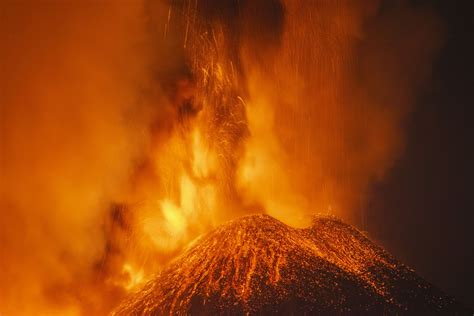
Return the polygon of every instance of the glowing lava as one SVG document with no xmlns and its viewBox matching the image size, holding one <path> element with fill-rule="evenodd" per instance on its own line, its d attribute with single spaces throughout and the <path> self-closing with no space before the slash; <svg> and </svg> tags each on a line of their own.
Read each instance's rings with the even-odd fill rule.
<svg viewBox="0 0 474 316">
<path fill-rule="evenodd" d="M 400 263 L 354 228 L 332 217 L 316 217 L 312 226 L 305 229 L 294 229 L 267 215 L 254 215 L 235 220 L 218 228 L 196 241 L 183 254 L 170 264 L 153 280 L 148 283 L 115 311 L 114 315 L 144 315 L 281 314 L 320 314 L 324 315 L 343 314 L 448 314 L 467 313 L 466 309 L 418 276 L 414 271 Z"/>
</svg>

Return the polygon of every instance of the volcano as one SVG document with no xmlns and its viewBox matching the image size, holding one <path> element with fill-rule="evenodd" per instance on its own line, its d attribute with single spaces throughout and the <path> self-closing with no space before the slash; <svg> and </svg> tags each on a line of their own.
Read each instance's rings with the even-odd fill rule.
<svg viewBox="0 0 474 316">
<path fill-rule="evenodd" d="M 140 290 L 125 301 L 114 311 L 113 315 L 144 315 L 187 314 L 198 315 L 221 314 L 361 314 L 429 314 L 472 315 L 470 310 L 427 282 L 408 267 L 400 263 L 355 228 L 333 217 L 319 216 L 315 218 L 311 227 L 300 229 L 293 228 L 267 215 L 252 215 L 229 222 L 193 242 L 183 254 L 172 262 Z"/>
</svg>

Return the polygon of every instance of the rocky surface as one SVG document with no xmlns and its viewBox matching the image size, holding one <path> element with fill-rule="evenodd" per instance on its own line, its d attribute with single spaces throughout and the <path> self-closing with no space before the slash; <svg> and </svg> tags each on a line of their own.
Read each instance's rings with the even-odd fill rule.
<svg viewBox="0 0 474 316">
<path fill-rule="evenodd" d="M 114 315 L 148 315 L 271 314 L 299 315 L 328 314 L 390 314 L 427 314 L 472 315 L 471 311 L 419 277 L 414 271 L 400 263 L 354 228 L 332 217 L 316 217 L 312 226 L 305 229 L 294 229 L 267 215 L 255 215 L 241 218 L 225 224 L 195 241 L 182 255 L 172 262 L 157 276 L 115 310 Z"/>
</svg>

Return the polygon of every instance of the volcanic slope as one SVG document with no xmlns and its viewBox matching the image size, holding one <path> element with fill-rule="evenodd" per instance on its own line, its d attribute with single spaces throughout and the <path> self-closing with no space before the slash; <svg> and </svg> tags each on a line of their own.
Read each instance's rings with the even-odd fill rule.
<svg viewBox="0 0 474 316">
<path fill-rule="evenodd" d="M 267 215 L 254 215 L 241 218 L 225 224 L 197 240 L 179 257 L 168 265 L 160 274 L 122 304 L 113 315 L 195 315 L 274 314 L 295 315 L 373 314 L 382 315 L 403 314 L 424 315 L 429 314 L 472 315 L 470 311 L 419 277 L 413 270 L 398 262 L 354 228 L 333 217 L 316 217 L 312 226 L 305 229 L 294 229 Z"/>
</svg>

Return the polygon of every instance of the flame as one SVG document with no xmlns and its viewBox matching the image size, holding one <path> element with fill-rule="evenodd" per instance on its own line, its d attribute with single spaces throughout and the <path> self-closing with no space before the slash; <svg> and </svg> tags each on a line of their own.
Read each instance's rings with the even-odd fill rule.
<svg viewBox="0 0 474 316">
<path fill-rule="evenodd" d="M 143 230 L 153 242 L 156 248 L 165 252 L 177 250 L 189 241 L 189 230 L 191 226 L 196 230 L 199 226 L 203 217 L 211 217 L 209 213 L 215 210 L 216 200 L 216 183 L 210 178 L 214 172 L 215 164 L 215 158 L 210 149 L 203 144 L 201 133 L 198 129 L 194 129 L 190 134 L 190 139 L 187 145 L 191 151 L 190 156 L 182 157 L 182 161 L 178 165 L 178 170 L 172 170 L 172 172 L 180 172 L 181 174 L 176 194 L 172 194 L 173 190 L 155 204 L 152 204 L 149 210 L 144 212 L 143 225 Z M 171 159 L 176 159 L 176 157 L 171 157 Z M 189 162 L 190 166 L 186 168 Z"/>
<path fill-rule="evenodd" d="M 215 156 L 210 153 L 208 148 L 206 148 L 203 142 L 202 137 L 199 131 L 195 130 L 192 134 L 192 150 L 193 148 L 192 163 L 193 173 L 195 177 L 201 178 L 205 178 L 209 176 L 216 164 Z"/>
<path fill-rule="evenodd" d="M 122 284 L 127 290 L 131 290 L 135 289 L 144 282 L 144 273 L 142 269 L 138 269 L 138 270 L 128 263 L 123 264 L 122 272 L 126 275 L 127 275 L 128 280 Z"/>
</svg>

